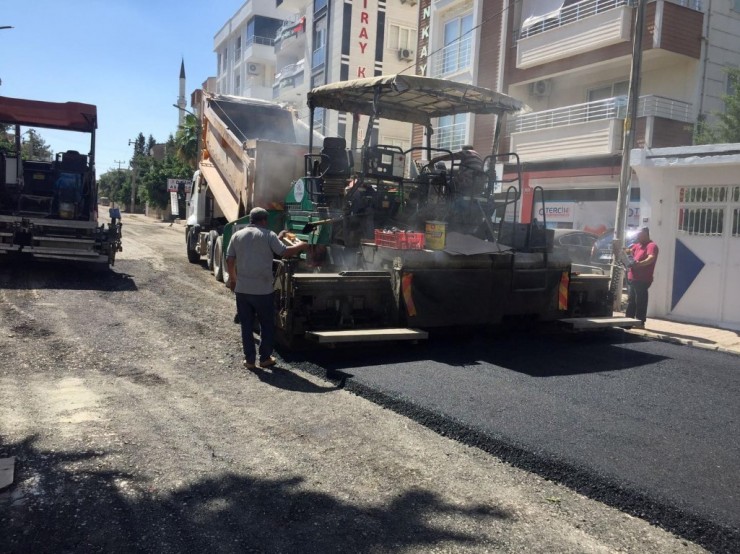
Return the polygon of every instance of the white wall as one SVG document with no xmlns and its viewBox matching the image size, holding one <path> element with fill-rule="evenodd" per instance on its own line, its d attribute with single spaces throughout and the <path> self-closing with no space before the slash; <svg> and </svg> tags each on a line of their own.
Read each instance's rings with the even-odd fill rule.
<svg viewBox="0 0 740 554">
<path fill-rule="evenodd" d="M 733 236 L 732 217 L 740 212 L 740 198 L 733 200 L 732 192 L 740 183 L 740 144 L 733 144 L 669 149 L 632 150 L 632 165 L 640 180 L 642 223 L 650 227 L 651 237 L 660 248 L 654 283 L 650 290 L 649 315 L 740 330 L 740 252 L 740 231 Z M 687 233 L 678 229 L 679 207 L 724 209 L 723 233 L 707 236 Z M 679 204 L 679 188 L 693 186 L 727 187 L 729 197 L 725 202 Z M 690 280 L 694 278 L 683 295 L 676 296 L 681 290 L 681 281 Z"/>
</svg>

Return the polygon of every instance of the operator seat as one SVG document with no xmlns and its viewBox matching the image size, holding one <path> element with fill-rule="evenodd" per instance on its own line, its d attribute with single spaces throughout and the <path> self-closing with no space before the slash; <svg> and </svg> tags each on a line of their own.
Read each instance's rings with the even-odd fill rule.
<svg viewBox="0 0 740 554">
<path fill-rule="evenodd" d="M 350 177 L 353 167 L 352 153 L 346 150 L 346 139 L 339 137 L 325 137 L 323 143 L 321 154 L 321 161 L 320 172 L 325 178 L 340 177 L 345 179 Z"/>
</svg>

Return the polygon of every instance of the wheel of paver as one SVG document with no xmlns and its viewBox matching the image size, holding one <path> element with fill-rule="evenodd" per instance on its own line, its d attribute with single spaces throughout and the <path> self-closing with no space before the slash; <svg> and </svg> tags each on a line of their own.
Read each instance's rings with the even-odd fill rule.
<svg viewBox="0 0 740 554">
<path fill-rule="evenodd" d="M 188 231 L 186 235 L 186 248 L 188 261 L 191 263 L 199 263 L 200 259 L 200 254 L 193 247 L 194 243 L 193 231 L 191 227 Z"/>
<path fill-rule="evenodd" d="M 213 271 L 214 267 L 214 252 L 216 241 L 219 235 L 217 231 L 213 230 L 209 233 L 208 245 L 207 266 L 209 270 Z"/>
<path fill-rule="evenodd" d="M 218 236 L 215 242 L 213 253 L 213 272 L 215 277 L 217 281 L 221 282 L 225 281 L 224 280 L 223 253 L 222 252 L 223 236 Z"/>
</svg>

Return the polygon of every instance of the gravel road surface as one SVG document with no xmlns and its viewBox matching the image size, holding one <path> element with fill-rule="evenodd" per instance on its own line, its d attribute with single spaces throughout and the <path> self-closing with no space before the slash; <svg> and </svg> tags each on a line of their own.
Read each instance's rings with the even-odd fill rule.
<svg viewBox="0 0 740 554">
<path fill-rule="evenodd" d="M 182 228 L 136 216 L 124 216 L 124 248 L 111 275 L 86 275 L 80 267 L 6 264 L 0 267 L 0 457 L 16 456 L 16 482 L 0 494 L 0 550 L 4 552 L 458 552 L 703 552 L 702 548 L 646 522 L 508 464 L 479 449 L 460 443 L 297 368 L 302 362 L 281 362 L 277 369 L 253 373 L 242 369 L 237 327 L 232 322 L 234 298 L 200 266 L 186 263 Z"/>
</svg>

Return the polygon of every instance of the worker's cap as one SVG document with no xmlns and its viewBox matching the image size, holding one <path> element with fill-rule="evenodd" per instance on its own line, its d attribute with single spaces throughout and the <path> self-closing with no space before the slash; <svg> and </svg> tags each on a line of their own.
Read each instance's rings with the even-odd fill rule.
<svg viewBox="0 0 740 554">
<path fill-rule="evenodd" d="M 268 212 L 264 208 L 256 207 L 251 210 L 249 214 L 250 219 L 250 223 L 254 223 L 267 220 L 268 218 Z"/>
</svg>

